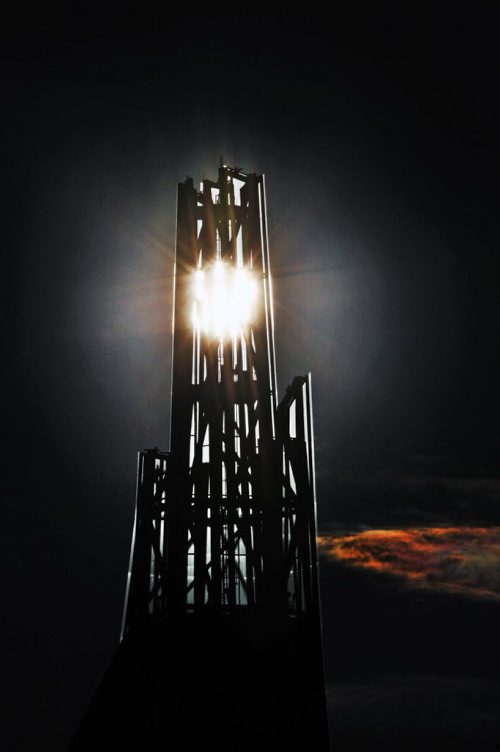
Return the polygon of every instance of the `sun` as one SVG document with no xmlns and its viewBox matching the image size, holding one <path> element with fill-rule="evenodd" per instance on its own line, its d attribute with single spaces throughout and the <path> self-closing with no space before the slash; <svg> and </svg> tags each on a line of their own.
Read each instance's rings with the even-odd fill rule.
<svg viewBox="0 0 500 752">
<path fill-rule="evenodd" d="M 255 316 L 257 299 L 257 285 L 255 277 L 249 269 L 242 267 L 235 267 L 218 260 L 206 270 L 198 269 L 194 272 L 192 318 L 194 327 L 209 336 L 219 339 L 223 339 L 228 336 L 232 337 L 244 330 L 253 322 Z"/>
</svg>

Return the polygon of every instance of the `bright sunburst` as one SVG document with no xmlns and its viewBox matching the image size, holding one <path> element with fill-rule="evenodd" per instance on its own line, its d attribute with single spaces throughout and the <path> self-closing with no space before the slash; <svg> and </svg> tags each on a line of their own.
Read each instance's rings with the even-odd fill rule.
<svg viewBox="0 0 500 752">
<path fill-rule="evenodd" d="M 196 269 L 194 281 L 193 322 L 195 327 L 209 335 L 221 339 L 227 336 L 234 336 L 251 323 L 255 314 L 257 295 L 257 285 L 255 279 L 247 269 L 227 265 L 219 260 L 206 270 Z"/>
</svg>

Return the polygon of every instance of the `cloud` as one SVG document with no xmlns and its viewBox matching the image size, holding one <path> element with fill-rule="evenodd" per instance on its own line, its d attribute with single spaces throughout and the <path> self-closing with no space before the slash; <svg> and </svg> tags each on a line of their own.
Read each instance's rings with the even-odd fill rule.
<svg viewBox="0 0 500 752">
<path fill-rule="evenodd" d="M 498 710 L 500 699 L 500 685 L 496 679 L 481 677 L 440 676 L 430 673 L 422 674 L 405 673 L 382 675 L 329 684 L 327 696 L 330 720 L 332 745 L 336 750 L 373 749 L 414 751 L 424 749 L 431 751 L 475 749 L 493 750 L 499 737 Z"/>
<path fill-rule="evenodd" d="M 416 527 L 401 529 L 374 529 L 351 533 L 327 534 L 318 537 L 319 552 L 324 555 L 347 565 L 397 577 L 417 587 L 431 588 L 500 600 L 500 526 L 488 527 Z"/>
<path fill-rule="evenodd" d="M 403 459 L 396 467 L 388 468 L 383 472 L 358 469 L 355 473 L 340 468 L 334 472 L 332 466 L 324 463 L 323 472 L 318 474 L 319 517 L 325 521 L 340 523 L 341 527 L 357 528 L 364 523 L 372 528 L 405 528 L 410 526 L 465 527 L 495 526 L 499 524 L 500 479 L 495 468 L 479 465 L 471 461 L 467 466 L 452 457 L 427 455 Z"/>
</svg>

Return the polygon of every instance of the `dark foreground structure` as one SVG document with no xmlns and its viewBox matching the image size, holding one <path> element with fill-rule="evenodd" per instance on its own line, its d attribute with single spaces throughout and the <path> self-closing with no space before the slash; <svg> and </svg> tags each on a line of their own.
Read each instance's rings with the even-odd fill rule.
<svg viewBox="0 0 500 752">
<path fill-rule="evenodd" d="M 296 377 L 278 406 L 277 402 L 272 295 L 263 177 L 222 166 L 217 182 L 204 180 L 198 192 L 190 178 L 178 188 L 170 453 L 148 450 L 139 454 L 136 512 L 121 643 L 70 749 L 163 750 L 313 750 L 321 752 L 329 749 L 325 702 L 316 549 L 314 454 L 310 377 Z"/>
</svg>

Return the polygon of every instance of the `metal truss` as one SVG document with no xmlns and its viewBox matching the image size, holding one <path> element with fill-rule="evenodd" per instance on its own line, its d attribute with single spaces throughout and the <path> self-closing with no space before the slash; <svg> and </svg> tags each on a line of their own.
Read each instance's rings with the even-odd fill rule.
<svg viewBox="0 0 500 752">
<path fill-rule="evenodd" d="M 222 166 L 217 182 L 204 180 L 198 192 L 190 179 L 179 185 L 177 223 L 172 394 L 171 448 L 169 454 L 150 449 L 139 454 L 136 513 L 122 634 L 170 614 L 198 613 L 241 614 L 252 612 L 287 615 L 292 618 L 308 615 L 319 618 L 316 545 L 314 454 L 310 377 L 296 377 L 281 403 L 277 405 L 272 288 L 268 249 L 264 178 Z M 239 300 L 210 316 L 209 305 L 224 305 L 224 299 L 212 300 L 219 288 L 196 300 L 196 281 L 218 274 L 239 275 L 255 292 L 249 316 L 238 319 L 243 303 Z M 246 289 L 234 287 L 233 298 Z"/>
</svg>

